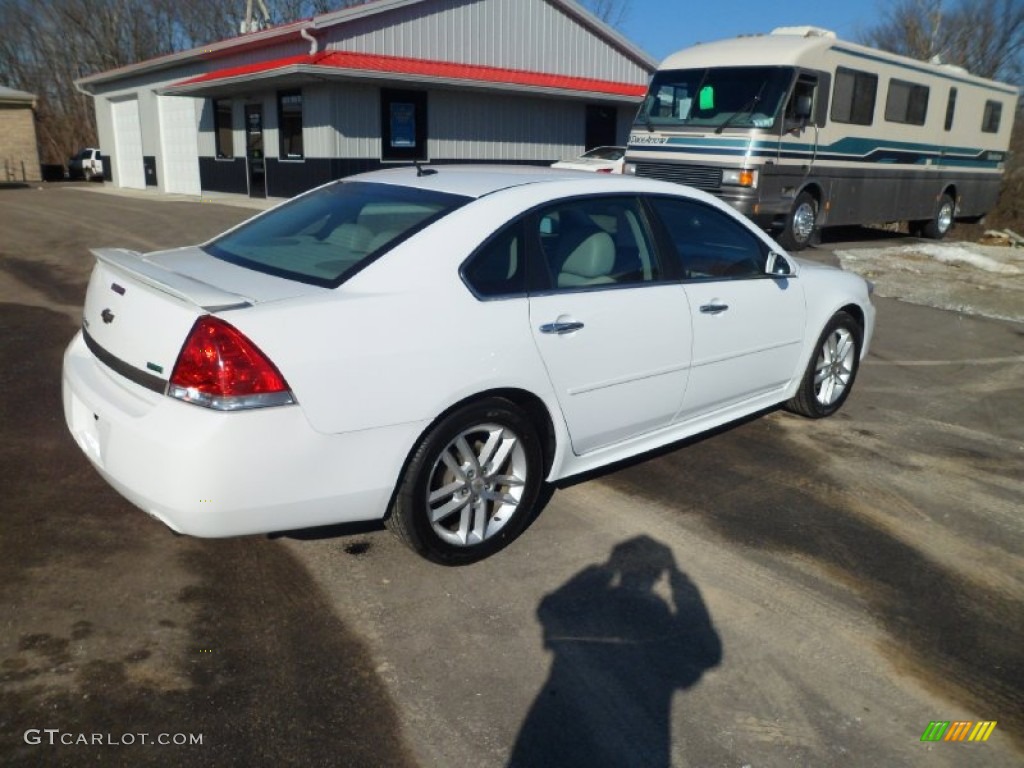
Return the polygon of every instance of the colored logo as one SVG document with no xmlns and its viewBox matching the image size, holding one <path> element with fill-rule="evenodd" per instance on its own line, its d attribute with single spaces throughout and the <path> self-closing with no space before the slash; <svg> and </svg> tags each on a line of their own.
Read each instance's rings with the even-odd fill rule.
<svg viewBox="0 0 1024 768">
<path fill-rule="evenodd" d="M 924 742 L 952 741 L 961 742 L 965 741 L 976 742 L 983 742 L 988 740 L 997 725 L 997 721 L 980 721 L 976 723 L 972 721 L 931 721 L 923 732 L 920 740 Z"/>
</svg>

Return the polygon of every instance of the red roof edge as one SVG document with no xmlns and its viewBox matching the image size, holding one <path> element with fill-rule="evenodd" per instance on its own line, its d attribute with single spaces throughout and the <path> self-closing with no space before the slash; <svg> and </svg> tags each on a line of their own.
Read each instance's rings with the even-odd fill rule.
<svg viewBox="0 0 1024 768">
<path fill-rule="evenodd" d="M 646 92 L 646 86 L 598 79 L 540 73 L 531 71 L 375 54 L 367 54 L 344 51 L 327 51 L 312 55 L 299 55 L 213 71 L 175 84 L 181 86 L 211 82 L 253 74 L 269 72 L 294 66 L 311 66 L 358 71 L 370 71 L 474 82 L 486 82 L 554 89 L 600 93 L 619 96 L 640 97 Z"/>
</svg>

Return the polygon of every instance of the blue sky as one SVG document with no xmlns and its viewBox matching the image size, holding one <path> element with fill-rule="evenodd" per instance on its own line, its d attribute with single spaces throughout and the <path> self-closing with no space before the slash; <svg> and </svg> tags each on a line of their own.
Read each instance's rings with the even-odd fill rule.
<svg viewBox="0 0 1024 768">
<path fill-rule="evenodd" d="M 812 2 L 797 0 L 632 0 L 628 16 L 620 31 L 659 62 L 669 54 L 700 42 L 707 42 L 743 34 L 766 33 L 778 26 L 813 25 L 833 30 L 843 39 L 854 40 L 858 32 L 875 25 L 886 0 L 819 0 Z"/>
</svg>

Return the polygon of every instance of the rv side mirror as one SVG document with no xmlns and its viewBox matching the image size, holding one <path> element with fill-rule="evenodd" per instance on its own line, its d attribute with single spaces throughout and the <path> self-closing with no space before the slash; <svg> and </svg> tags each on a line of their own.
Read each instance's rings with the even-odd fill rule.
<svg viewBox="0 0 1024 768">
<path fill-rule="evenodd" d="M 812 112 L 812 98 L 808 95 L 800 95 L 796 97 L 795 108 L 795 116 L 802 121 L 806 121 L 810 119 Z"/>
</svg>

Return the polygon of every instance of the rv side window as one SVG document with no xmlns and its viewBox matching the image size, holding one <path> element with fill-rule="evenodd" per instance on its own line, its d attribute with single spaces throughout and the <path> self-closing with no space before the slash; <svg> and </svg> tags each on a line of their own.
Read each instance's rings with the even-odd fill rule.
<svg viewBox="0 0 1024 768">
<path fill-rule="evenodd" d="M 889 84 L 886 102 L 885 121 L 915 125 L 924 125 L 926 117 L 929 97 L 929 87 L 896 79 L 892 79 Z"/>
<path fill-rule="evenodd" d="M 957 95 L 957 88 L 953 87 L 950 90 L 948 99 L 944 126 L 944 130 L 949 132 L 952 128 L 954 118 Z"/>
<path fill-rule="evenodd" d="M 1001 119 L 1002 103 L 991 100 L 987 100 L 985 104 L 981 129 L 984 133 L 998 133 Z"/>
<path fill-rule="evenodd" d="M 837 122 L 861 125 L 872 125 L 878 82 L 878 77 L 873 74 L 839 67 L 836 72 L 834 92 L 831 111 L 831 119 Z"/>
</svg>

